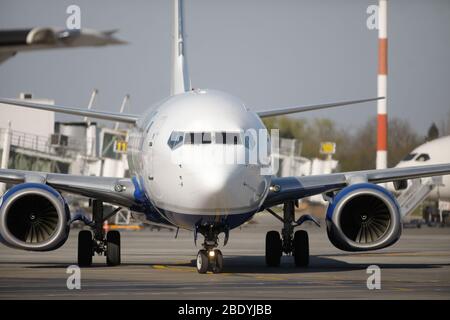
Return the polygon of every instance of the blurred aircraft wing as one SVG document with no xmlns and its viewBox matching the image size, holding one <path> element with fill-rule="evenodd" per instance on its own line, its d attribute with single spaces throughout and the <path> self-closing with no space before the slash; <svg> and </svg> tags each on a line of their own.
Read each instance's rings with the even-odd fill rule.
<svg viewBox="0 0 450 320">
<path fill-rule="evenodd" d="M 31 29 L 22 29 L 0 30 L 0 63 L 15 55 L 20 51 L 26 51 L 48 49 L 99 46 L 118 44 L 124 44 L 127 43 L 114 37 L 115 31 L 99 31 L 90 29 L 68 30 L 61 30 L 50 28 L 33 28 Z"/>
<path fill-rule="evenodd" d="M 272 179 L 272 185 L 271 190 L 264 203 L 263 206 L 265 208 L 280 204 L 286 201 L 296 200 L 318 194 L 337 191 L 345 187 L 350 184 L 363 182 L 374 183 L 383 183 L 387 182 L 450 174 L 450 164 L 443 164 L 439 165 L 433 165 L 402 168 L 393 168 L 378 170 L 357 171 L 319 175 L 296 177 L 284 177 Z"/>
<path fill-rule="evenodd" d="M 57 112 L 74 115 L 83 116 L 105 120 L 115 121 L 133 124 L 135 124 L 139 117 L 138 115 L 118 113 L 112 112 L 95 110 L 84 108 L 80 108 L 38 103 L 30 102 L 23 100 L 10 99 L 0 98 L 0 103 L 13 105 L 21 107 L 25 107 L 30 108 Z"/>
<path fill-rule="evenodd" d="M 0 169 L 0 182 L 12 184 L 17 184 L 26 182 L 35 183 L 44 183 L 58 190 L 87 197 L 101 200 L 110 203 L 129 208 L 143 205 L 135 197 L 136 188 L 132 180 L 125 178 L 100 177 L 38 172 L 30 171 L 6 169 Z"/>
<path fill-rule="evenodd" d="M 255 111 L 261 118 L 270 117 L 288 114 L 317 110 L 336 107 L 349 105 L 367 102 L 379 100 L 384 99 L 384 97 L 379 97 L 375 98 L 359 100 L 338 102 L 315 105 L 297 106 L 272 109 L 267 110 Z"/>
</svg>

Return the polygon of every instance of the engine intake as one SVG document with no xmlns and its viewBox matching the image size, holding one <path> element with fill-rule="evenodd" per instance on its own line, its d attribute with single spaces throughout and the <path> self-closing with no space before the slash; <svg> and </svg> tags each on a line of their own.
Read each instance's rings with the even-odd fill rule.
<svg viewBox="0 0 450 320">
<path fill-rule="evenodd" d="M 55 250 L 65 243 L 69 234 L 69 227 L 70 213 L 67 205 L 61 194 L 49 186 L 44 184 L 34 183 L 23 183 L 15 186 L 6 192 L 0 201 L 0 241 L 9 246 L 14 248 L 35 251 L 44 251 Z"/>
<path fill-rule="evenodd" d="M 401 234 L 401 219 L 399 206 L 394 196 L 388 191 L 382 187 L 377 185 L 366 183 L 362 183 L 349 186 L 343 189 L 338 193 L 329 206 L 327 212 L 327 231 L 330 241 L 338 248 L 347 251 L 364 251 L 380 249 L 394 244 L 399 238 Z"/>
</svg>

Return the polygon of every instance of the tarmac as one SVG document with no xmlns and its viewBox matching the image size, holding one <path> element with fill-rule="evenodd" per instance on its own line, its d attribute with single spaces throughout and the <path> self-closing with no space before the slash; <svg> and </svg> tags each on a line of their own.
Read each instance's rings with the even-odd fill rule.
<svg viewBox="0 0 450 320">
<path fill-rule="evenodd" d="M 327 238 L 325 226 L 318 228 L 309 223 L 305 227 L 310 237 L 310 266 L 306 268 L 296 268 L 290 255 L 283 257 L 281 266 L 277 268 L 265 267 L 264 250 L 265 233 L 270 230 L 280 230 L 281 226 L 271 215 L 261 215 L 253 222 L 231 231 L 229 245 L 220 248 L 224 255 L 224 271 L 220 274 L 197 274 L 194 263 L 198 248 L 194 244 L 192 233 L 180 230 L 176 240 L 174 231 L 164 230 L 122 231 L 122 265 L 115 267 L 106 267 L 105 257 L 95 256 L 93 267 L 81 269 L 80 289 L 67 289 L 68 276 L 67 267 L 76 263 L 78 229 L 72 229 L 67 243 L 58 250 L 50 252 L 28 252 L 11 249 L 0 244 L 0 299 L 193 299 L 197 300 L 214 299 L 385 299 L 450 299 L 450 228 L 432 228 L 428 227 L 404 229 L 402 237 L 394 246 L 376 252 L 350 253 L 341 251 L 333 247 Z M 380 268 L 380 289 L 368 289 L 367 284 L 368 279 L 367 266 L 376 265 Z"/>
</svg>

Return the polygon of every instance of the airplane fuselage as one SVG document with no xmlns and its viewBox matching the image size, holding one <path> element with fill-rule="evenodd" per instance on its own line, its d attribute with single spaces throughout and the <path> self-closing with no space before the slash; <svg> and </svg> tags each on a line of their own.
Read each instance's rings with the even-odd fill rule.
<svg viewBox="0 0 450 320">
<path fill-rule="evenodd" d="M 251 218 L 259 209 L 269 190 L 271 175 L 261 173 L 268 165 L 259 161 L 250 161 L 262 144 L 258 132 L 267 130 L 261 119 L 238 99 L 222 92 L 210 90 L 194 90 L 165 99 L 148 110 L 138 122 L 136 127 L 130 135 L 129 146 L 129 162 L 131 171 L 135 178 L 139 187 L 148 199 L 154 209 L 166 220 L 176 226 L 192 230 L 198 224 L 221 224 L 230 229 L 237 227 Z M 265 144 L 270 144 L 266 138 Z"/>
</svg>

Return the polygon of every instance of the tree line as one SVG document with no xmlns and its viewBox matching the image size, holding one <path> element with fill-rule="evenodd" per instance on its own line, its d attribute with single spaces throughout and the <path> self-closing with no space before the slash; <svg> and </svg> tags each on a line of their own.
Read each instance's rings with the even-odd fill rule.
<svg viewBox="0 0 450 320">
<path fill-rule="evenodd" d="M 280 138 L 295 139 L 299 141 L 298 155 L 310 158 L 323 158 L 319 151 L 320 142 L 331 141 L 336 143 L 336 154 L 332 157 L 339 161 L 339 171 L 363 170 L 375 168 L 376 154 L 376 117 L 371 118 L 362 126 L 352 131 L 337 125 L 334 121 L 324 118 L 319 118 L 311 120 L 293 118 L 285 116 L 263 119 L 267 129 L 279 129 Z M 421 136 L 405 119 L 393 118 L 388 120 L 388 166 L 393 167 L 416 147 L 427 141 L 450 134 L 450 111 L 446 119 L 441 119 L 438 124 L 432 123 L 426 136 Z"/>
</svg>

